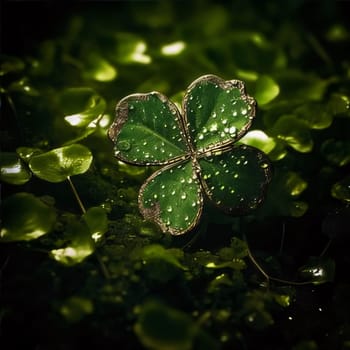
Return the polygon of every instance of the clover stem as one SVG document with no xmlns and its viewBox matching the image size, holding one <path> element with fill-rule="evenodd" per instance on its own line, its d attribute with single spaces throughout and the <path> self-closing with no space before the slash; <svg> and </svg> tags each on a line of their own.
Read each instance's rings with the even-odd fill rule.
<svg viewBox="0 0 350 350">
<path fill-rule="evenodd" d="M 70 177 L 71 176 L 67 176 L 67 180 L 69 183 L 75 197 L 83 214 L 87 213 L 86 212 L 86 210 L 75 187 Z M 101 256 L 96 250 L 95 253 L 95 254 L 101 269 L 103 275 L 106 279 L 110 279 L 110 275 L 108 270 L 107 269 L 106 265 L 105 265 Z"/>
<path fill-rule="evenodd" d="M 96 251 L 95 250 L 95 254 L 98 262 L 100 266 L 100 268 L 104 277 L 108 280 L 111 278 L 110 274 L 100 254 Z"/>
<path fill-rule="evenodd" d="M 333 240 L 331 237 L 326 244 L 324 248 L 320 254 L 320 257 L 324 256 L 327 251 L 328 250 L 330 246 L 333 241 Z"/>
<path fill-rule="evenodd" d="M 74 185 L 70 177 L 71 176 L 67 176 L 67 180 L 69 183 L 75 197 L 84 215 L 86 212 L 86 210 L 82 202 Z"/>
<path fill-rule="evenodd" d="M 243 237 L 247 245 L 248 256 L 251 261 L 254 265 L 265 278 L 266 278 L 268 285 L 271 280 L 277 282 L 285 284 L 295 285 L 298 286 L 312 284 L 312 282 L 310 281 L 299 282 L 295 281 L 286 280 L 278 278 L 271 276 L 267 273 L 265 271 L 257 261 L 253 255 L 249 247 L 249 243 L 248 242 L 245 234 L 243 234 Z"/>
<path fill-rule="evenodd" d="M 243 236 L 245 241 L 247 245 L 247 248 L 248 256 L 251 261 L 258 270 L 266 279 L 269 285 L 270 277 L 264 270 L 257 261 L 251 252 L 249 245 L 249 244 L 245 235 L 245 233 Z"/>
</svg>

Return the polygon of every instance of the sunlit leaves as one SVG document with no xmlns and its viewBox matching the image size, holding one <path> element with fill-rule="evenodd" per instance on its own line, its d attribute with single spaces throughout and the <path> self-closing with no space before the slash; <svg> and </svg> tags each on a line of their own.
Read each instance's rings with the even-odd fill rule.
<svg viewBox="0 0 350 350">
<path fill-rule="evenodd" d="M 5 199 L 2 205 L 2 219 L 3 217 L 2 227 L 0 235 L 0 241 L 29 241 L 40 237 L 51 231 L 56 219 L 56 214 L 54 209 L 43 203 L 40 199 L 29 193 L 19 192 Z"/>
<path fill-rule="evenodd" d="M 256 82 L 254 95 L 257 101 L 259 106 L 267 104 L 273 100 L 278 96 L 280 90 L 278 85 L 270 76 L 264 75 L 259 76 L 259 77 Z"/>
<path fill-rule="evenodd" d="M 95 80 L 99 82 L 108 82 L 112 81 L 117 77 L 118 73 L 117 69 L 106 60 L 97 53 L 91 52 L 86 58 L 86 66 L 83 72 L 83 74 L 86 78 Z"/>
<path fill-rule="evenodd" d="M 276 144 L 275 140 L 267 135 L 266 133 L 261 130 L 251 130 L 242 138 L 241 138 L 239 142 L 259 149 L 263 152 L 267 154 L 268 154 L 275 148 Z"/>
<path fill-rule="evenodd" d="M 57 261 L 65 265 L 74 265 L 83 261 L 87 257 L 93 253 L 95 249 L 94 242 L 92 235 L 88 226 L 85 222 L 75 219 L 71 219 L 65 231 L 65 236 L 67 237 L 67 241 L 62 247 L 50 250 L 50 256 Z"/>
<path fill-rule="evenodd" d="M 295 150 L 302 153 L 306 153 L 311 151 L 313 147 L 313 140 L 310 132 L 304 123 L 292 115 L 287 115 L 280 117 L 271 130 L 271 134 L 281 140 L 282 140 Z"/>
<path fill-rule="evenodd" d="M 31 177 L 31 173 L 27 167 L 24 163 L 18 156 L 16 153 L 8 152 L 2 152 L 0 155 L 0 171 L 1 169 L 0 177 L 1 181 L 5 181 L 5 182 L 17 185 L 21 185 L 29 181 Z"/>
<path fill-rule="evenodd" d="M 37 177 L 50 182 L 60 182 L 65 180 L 71 176 L 81 174 L 88 170 L 92 161 L 92 155 L 89 149 L 82 145 L 78 144 L 75 144 L 63 147 L 51 150 L 51 151 L 34 156 L 30 159 L 29 166 L 31 170 Z"/>
<path fill-rule="evenodd" d="M 25 185 L 26 190 L 55 197 L 59 214 L 51 232 L 37 241 L 11 244 L 9 257 L 0 254 L 4 301 L 11 301 L 10 312 L 0 312 L 5 328 L 12 324 L 25 325 L 26 317 L 48 309 L 47 317 L 35 318 L 34 325 L 53 319 L 46 328 L 82 321 L 88 340 L 103 333 L 100 343 L 112 346 L 114 338 L 132 348 L 136 347 L 137 337 L 128 338 L 136 317 L 132 310 L 149 295 L 165 300 L 175 309 L 188 312 L 196 322 L 212 332 L 224 348 L 253 348 L 257 346 L 304 349 L 320 347 L 345 348 L 348 329 L 341 324 L 341 320 L 348 320 L 349 289 L 339 285 L 347 276 L 337 267 L 337 279 L 331 287 L 297 287 L 296 299 L 286 292 L 275 293 L 279 285 L 272 280 L 267 290 L 260 274 L 249 261 L 246 244 L 236 238 L 234 246 L 225 244 L 232 235 L 240 237 L 244 227 L 230 225 L 238 220 L 219 215 L 214 207 L 204 211 L 205 219 L 191 237 L 163 237 L 154 226 L 144 222 L 137 212 L 137 189 L 153 169 L 112 161 L 104 129 L 110 124 L 109 117 L 98 119 L 100 112 L 90 105 L 90 94 L 81 104 L 77 93 L 68 104 L 59 98 L 66 87 L 85 86 L 97 89 L 91 95 L 102 94 L 108 102 L 108 111 L 112 114 L 114 99 L 134 91 L 145 92 L 155 90 L 175 96 L 172 100 L 180 112 L 183 90 L 189 80 L 206 72 L 218 73 L 247 82 L 247 89 L 261 108 L 254 124 L 257 129 L 238 141 L 269 154 L 275 173 L 260 217 L 258 210 L 241 220 L 248 223 L 247 228 L 258 219 L 250 251 L 269 273 L 280 278 L 294 277 L 294 267 L 307 260 L 307 255 L 320 252 L 325 238 L 317 234 L 323 221 L 322 232 L 335 239 L 326 255 L 335 258 L 341 270 L 347 259 L 347 247 L 343 240 L 348 237 L 349 211 L 339 212 L 349 204 L 348 181 L 343 181 L 348 169 L 349 89 L 349 59 L 339 54 L 346 46 L 350 34 L 341 23 L 330 23 L 336 5 L 305 7 L 302 0 L 283 2 L 282 12 L 270 2 L 242 3 L 237 12 L 231 3 L 186 2 L 186 9 L 178 2 L 160 1 L 150 6 L 133 1 L 101 17 L 93 10 L 86 19 L 84 10 L 67 19 L 67 32 L 39 46 L 40 53 L 1 66 L 3 88 L 7 88 L 3 106 L 1 140 L 8 151 L 22 144 L 34 149 L 16 149 L 24 163 L 50 149 L 61 147 L 95 130 L 83 143 L 95 152 L 95 165 L 86 176 L 79 177 L 78 188 L 86 205 L 98 205 L 101 201 L 112 217 L 111 232 L 103 239 L 99 238 L 106 229 L 106 215 L 101 208 L 88 209 L 75 226 L 80 236 L 86 235 L 88 244 L 78 242 L 67 219 L 67 211 L 78 210 L 60 186 L 33 179 Z M 197 198 L 197 190 L 206 183 L 209 191 L 225 195 L 225 190 L 250 188 L 249 184 L 237 185 L 232 164 L 237 158 L 229 159 L 209 173 L 190 161 L 193 155 L 203 165 L 207 159 L 225 160 L 224 154 L 199 154 L 198 149 L 210 145 L 203 124 L 202 135 L 196 128 L 191 144 L 196 140 L 198 147 L 190 152 L 183 142 L 179 155 L 192 156 L 182 160 L 181 167 L 171 182 L 170 168 L 163 171 L 140 200 L 149 200 L 148 214 L 152 215 L 158 198 L 165 209 L 161 217 L 164 226 L 170 219 L 181 227 L 186 216 L 196 218 L 198 210 L 191 207 Z M 92 257 L 78 267 L 68 268 L 47 260 L 45 252 L 53 250 L 62 263 L 79 261 L 93 249 L 97 239 L 100 255 L 112 278 L 104 281 L 97 259 Z M 309 7 L 320 25 L 315 32 L 312 21 L 308 21 L 308 33 L 304 36 L 299 22 L 290 19 L 300 11 L 307 16 Z M 192 349 L 214 349 L 209 342 L 193 339 Z M 3 183 L 3 203 L 17 187 Z M 228 169 L 227 181 L 203 179 L 205 175 L 225 174 Z M 331 60 L 323 62 L 314 46 L 318 42 Z M 25 170 L 27 166 L 16 157 L 9 173 L 16 172 L 18 164 Z M 162 147 L 148 138 L 149 157 L 155 154 L 154 146 Z M 21 179 L 11 176 L 11 183 L 24 181 L 29 173 L 20 170 Z M 181 186 L 180 173 L 185 174 L 192 184 Z M 61 339 L 69 349 L 72 331 Z M 340 210 L 332 217 L 326 216 L 335 204 Z M 318 15 L 321 7 L 328 13 L 326 22 Z M 183 247 L 183 242 L 191 242 L 185 249 L 169 249 L 174 245 Z M 297 121 L 278 122 L 286 116 L 293 116 Z M 232 129 L 219 123 L 221 133 Z M 239 29 L 250 27 L 257 31 L 247 33 Z M 310 214 L 302 217 L 307 207 L 306 201 L 310 206 Z M 290 308 L 279 314 L 278 309 L 291 304 Z M 41 94 L 36 97 L 31 94 L 33 87 Z M 156 329 L 150 339 L 160 339 Z M 25 291 L 27 302 L 18 301 Z M 329 290 L 332 294 L 332 302 L 326 302 Z M 221 185 L 216 189 L 209 189 L 213 183 Z M 180 136 L 178 127 L 171 136 Z M 324 337 L 317 329 L 328 330 Z M 122 36 L 120 30 L 133 31 Z M 180 217 L 172 217 L 175 208 Z M 170 315 L 166 306 L 162 314 Z M 20 214 L 15 206 L 16 220 Z M 15 109 L 11 109 L 10 94 Z M 65 105 L 73 107 L 66 112 Z M 256 287 L 261 293 L 253 294 Z"/>
<path fill-rule="evenodd" d="M 183 251 L 179 249 L 166 249 L 162 246 L 157 244 L 148 245 L 143 248 L 140 252 L 140 256 L 144 261 L 146 263 L 151 260 L 156 260 L 160 263 L 165 262 L 170 264 L 178 268 L 182 269 L 186 269 L 184 265 L 180 261 L 183 256 Z"/>
<path fill-rule="evenodd" d="M 108 221 L 106 212 L 103 208 L 99 207 L 92 207 L 87 210 L 87 212 L 83 214 L 83 218 L 85 221 L 89 229 L 92 239 L 96 242 L 100 240 L 104 234 L 108 229 Z"/>
<path fill-rule="evenodd" d="M 63 112 L 65 116 L 64 120 L 72 126 L 79 127 L 95 127 L 98 119 L 102 116 L 106 107 L 106 103 L 104 99 L 97 94 L 93 89 L 89 88 L 82 87 L 80 88 L 69 88 L 64 90 L 60 96 L 60 104 L 62 107 Z"/>
<path fill-rule="evenodd" d="M 167 56 L 176 56 L 180 54 L 184 51 L 186 47 L 186 43 L 182 41 L 176 41 L 162 46 L 161 49 L 161 51 L 162 55 Z"/>
<path fill-rule="evenodd" d="M 327 110 L 323 104 L 312 102 L 313 103 L 304 104 L 299 107 L 295 110 L 296 117 L 300 120 L 304 122 L 310 129 L 324 129 L 329 127 L 333 121 L 333 117 L 331 113 Z"/>
<path fill-rule="evenodd" d="M 288 172 L 286 175 L 285 183 L 285 187 L 289 194 L 294 197 L 299 195 L 306 189 L 308 185 L 306 181 L 303 179 L 301 177 L 298 173 L 294 172 Z"/>
<path fill-rule="evenodd" d="M 50 256 L 61 264 L 71 266 L 80 263 L 94 252 L 96 248 L 95 243 L 101 241 L 101 239 L 108 229 L 108 222 L 106 212 L 102 207 L 91 207 L 79 218 L 75 216 L 68 216 L 66 226 L 58 247 L 50 250 Z"/>
<path fill-rule="evenodd" d="M 233 144 L 245 134 L 250 126 L 255 115 L 255 100 L 246 94 L 244 83 L 238 80 L 225 81 L 213 75 L 206 75 L 195 80 L 186 91 L 183 101 L 183 116 L 177 107 L 164 96 L 159 93 L 137 94 L 130 95 L 119 102 L 116 109 L 116 118 L 109 130 L 109 136 L 114 144 L 115 156 L 125 162 L 142 165 L 167 165 L 150 176 L 140 189 L 139 202 L 140 210 L 144 217 L 158 224 L 163 231 L 176 235 L 183 234 L 197 225 L 202 212 L 204 192 L 213 203 L 228 212 L 241 214 L 258 206 L 262 201 L 265 189 L 270 179 L 270 164 L 265 154 L 252 147 L 242 145 L 234 148 Z"/>
<path fill-rule="evenodd" d="M 152 62 L 152 58 L 147 54 L 147 46 L 146 42 L 139 37 L 130 33 L 116 33 L 115 36 L 115 43 L 114 54 L 113 56 L 116 61 L 125 64 L 130 64 L 134 63 L 141 64 L 149 64 Z"/>
</svg>

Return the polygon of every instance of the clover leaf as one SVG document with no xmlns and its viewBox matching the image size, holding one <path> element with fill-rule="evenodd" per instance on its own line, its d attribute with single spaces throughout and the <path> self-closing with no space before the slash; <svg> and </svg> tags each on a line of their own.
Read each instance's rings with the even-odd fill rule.
<svg viewBox="0 0 350 350">
<path fill-rule="evenodd" d="M 114 144 L 115 156 L 122 161 L 132 164 L 147 166 L 163 166 L 148 178 L 142 186 L 139 195 L 139 208 L 144 217 L 158 224 L 163 231 L 176 235 L 185 233 L 197 225 L 202 213 L 204 198 L 208 198 L 218 207 L 231 214 L 243 214 L 256 207 L 262 202 L 265 190 L 271 176 L 269 160 L 263 152 L 251 146 L 234 144 L 248 131 L 256 112 L 256 101 L 246 93 L 244 82 L 237 80 L 226 81 L 214 75 L 206 75 L 197 79 L 188 87 L 183 100 L 181 113 L 174 103 L 158 92 L 130 95 L 121 100 L 116 106 L 116 118 L 109 130 L 109 136 Z"/>
</svg>

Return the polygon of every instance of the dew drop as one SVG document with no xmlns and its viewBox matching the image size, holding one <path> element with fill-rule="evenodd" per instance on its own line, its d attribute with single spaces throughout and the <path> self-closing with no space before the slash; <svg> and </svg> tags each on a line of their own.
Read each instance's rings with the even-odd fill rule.
<svg viewBox="0 0 350 350">
<path fill-rule="evenodd" d="M 204 135 L 203 134 L 199 134 L 198 137 L 199 140 L 203 140 L 204 139 Z"/>
<path fill-rule="evenodd" d="M 223 119 L 222 122 L 223 125 L 226 125 L 227 123 L 227 119 Z"/>
<path fill-rule="evenodd" d="M 200 103 L 198 106 L 198 109 L 202 109 L 203 107 Z"/>
<path fill-rule="evenodd" d="M 125 140 L 124 140 L 117 142 L 117 148 L 121 151 L 127 151 L 131 149 L 131 145 L 129 141 Z"/>
<path fill-rule="evenodd" d="M 183 200 L 187 198 L 187 194 L 186 193 L 182 193 L 181 198 L 182 200 L 183 198 Z"/>
<path fill-rule="evenodd" d="M 181 178 L 180 181 L 180 183 L 185 183 L 186 180 L 183 178 Z"/>
<path fill-rule="evenodd" d="M 217 131 L 218 128 L 217 123 L 215 123 L 211 125 L 209 129 L 212 133 L 213 132 Z"/>
<path fill-rule="evenodd" d="M 234 177 L 236 180 L 239 176 L 240 175 L 236 173 L 235 175 L 234 173 Z"/>
<path fill-rule="evenodd" d="M 222 191 L 226 188 L 225 187 L 223 184 L 220 188 L 221 192 Z"/>
<path fill-rule="evenodd" d="M 173 210 L 174 209 L 170 206 L 168 206 L 166 210 L 168 211 L 166 212 L 172 212 Z"/>
<path fill-rule="evenodd" d="M 216 112 L 213 112 L 212 114 L 212 118 L 216 118 L 217 116 Z"/>
<path fill-rule="evenodd" d="M 240 165 L 241 164 L 241 160 L 237 160 L 236 163 L 236 165 Z"/>
<path fill-rule="evenodd" d="M 189 221 L 189 216 L 187 214 L 184 218 L 185 221 Z"/>
<path fill-rule="evenodd" d="M 134 110 L 135 107 L 132 105 L 130 105 L 129 108 L 129 110 Z"/>
<path fill-rule="evenodd" d="M 241 114 L 244 115 L 246 115 L 248 111 L 247 110 L 246 108 L 242 108 L 241 110 Z"/>
<path fill-rule="evenodd" d="M 236 128 L 232 126 L 229 128 L 229 132 L 231 135 L 236 133 Z"/>
<path fill-rule="evenodd" d="M 230 191 L 231 194 L 234 194 L 235 192 L 234 188 L 233 190 L 232 188 Z"/>
<path fill-rule="evenodd" d="M 269 168 L 267 167 L 269 166 L 268 163 L 265 162 L 263 163 L 259 166 L 263 169 Z"/>
<path fill-rule="evenodd" d="M 161 185 L 161 189 L 165 189 L 165 185 L 163 185 L 165 184 Z"/>
<path fill-rule="evenodd" d="M 225 110 L 225 106 L 221 106 L 223 107 L 220 107 L 220 112 L 224 112 Z"/>
<path fill-rule="evenodd" d="M 198 206 L 197 205 L 197 202 L 192 202 L 191 206 L 194 207 Z"/>
<path fill-rule="evenodd" d="M 220 175 L 220 171 L 217 171 L 213 174 L 216 176 Z"/>
<path fill-rule="evenodd" d="M 155 193 L 153 196 L 154 199 L 157 199 L 158 197 L 157 193 L 156 195 Z"/>
</svg>

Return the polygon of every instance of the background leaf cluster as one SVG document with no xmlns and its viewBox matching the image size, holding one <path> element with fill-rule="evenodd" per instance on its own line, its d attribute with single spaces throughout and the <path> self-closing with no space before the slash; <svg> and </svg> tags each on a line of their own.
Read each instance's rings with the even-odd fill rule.
<svg viewBox="0 0 350 350">
<path fill-rule="evenodd" d="M 346 14 L 350 8 L 347 2 L 321 1 L 285 1 L 282 6 L 278 1 L 214 2 L 208 1 L 85 3 L 57 7 L 52 3 L 6 2 L 3 13 L 4 43 L 0 62 L 2 219 L 0 252 L 1 304 L 0 309 L 1 345 L 53 349 L 80 348 L 82 339 L 97 347 L 113 348 L 126 343 L 128 349 L 207 349 L 223 348 L 256 349 L 262 346 L 271 349 L 348 349 L 350 341 L 348 255 L 349 200 L 350 61 L 348 57 L 350 33 Z M 129 166 L 114 159 L 112 146 L 106 135 L 117 100 L 131 93 L 158 90 L 180 104 L 186 85 L 207 72 L 228 79 L 237 78 L 246 81 L 248 93 L 258 100 L 258 115 L 243 142 L 264 150 L 273 162 L 274 176 L 264 205 L 250 216 L 241 219 L 220 216 L 214 208 L 207 208 L 200 227 L 189 236 L 177 238 L 165 236 L 139 216 L 137 204 L 138 189 L 151 170 Z M 304 285 L 287 285 L 271 279 L 270 285 L 249 258 L 251 252 L 269 275 L 281 279 L 312 283 Z M 81 200 L 78 204 L 73 187 Z"/>
</svg>

